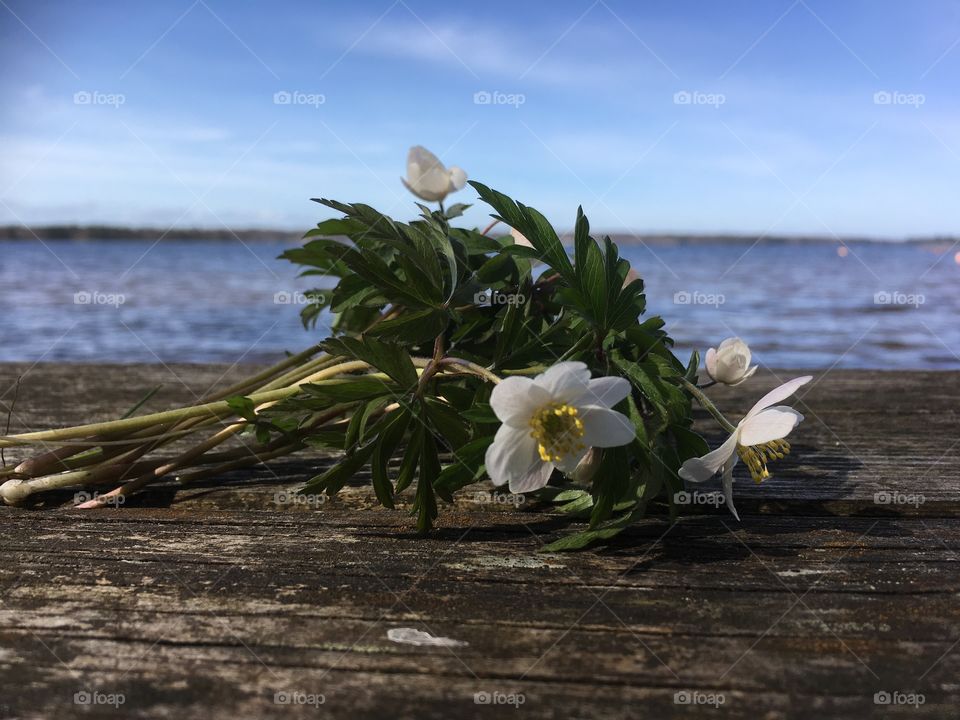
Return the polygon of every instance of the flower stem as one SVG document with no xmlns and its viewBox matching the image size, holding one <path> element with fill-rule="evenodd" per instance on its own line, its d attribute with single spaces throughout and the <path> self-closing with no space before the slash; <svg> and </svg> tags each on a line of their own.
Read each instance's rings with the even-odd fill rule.
<svg viewBox="0 0 960 720">
<path fill-rule="evenodd" d="M 231 410 L 226 401 L 216 401 L 173 410 L 119 420 L 77 426 L 55 430 L 32 432 L 8 436 L 0 436 L 0 447 L 12 447 L 36 442 L 83 438 L 97 434 L 138 430 L 158 424 L 199 417 L 217 417 L 219 413 Z M 254 393 L 248 396 L 256 405 L 275 402 L 294 396 L 303 384 L 321 382 L 340 374 L 366 369 L 370 366 L 364 361 L 350 361 L 326 368 L 306 377 L 287 387 L 279 389 Z"/>
<path fill-rule="evenodd" d="M 735 426 L 726 419 L 723 415 L 702 391 L 702 390 L 682 376 L 680 379 L 686 389 L 695 397 L 702 407 L 708 411 L 720 424 L 725 429 L 730 432 L 735 431 Z"/>
<path fill-rule="evenodd" d="M 463 359 L 447 357 L 440 360 L 438 364 L 444 366 L 459 367 L 494 384 L 498 384 L 503 380 L 487 369 L 475 363 Z"/>
</svg>

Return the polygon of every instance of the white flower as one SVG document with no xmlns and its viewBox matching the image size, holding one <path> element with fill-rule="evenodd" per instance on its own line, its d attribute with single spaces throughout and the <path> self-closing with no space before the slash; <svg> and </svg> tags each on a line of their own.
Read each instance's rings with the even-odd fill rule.
<svg viewBox="0 0 960 720">
<path fill-rule="evenodd" d="M 492 392 L 490 404 L 502 424 L 486 454 L 486 471 L 495 485 L 508 484 L 512 493 L 523 493 L 545 487 L 555 466 L 571 474 L 591 447 L 614 447 L 629 443 L 635 436 L 635 429 L 629 418 L 609 408 L 626 398 L 630 391 L 630 383 L 622 377 L 605 377 L 591 379 L 587 366 L 580 362 L 561 362 L 534 378 L 511 376 L 499 383 Z"/>
<path fill-rule="evenodd" d="M 422 146 L 415 146 L 409 149 L 407 164 L 407 178 L 402 180 L 407 189 L 421 199 L 430 202 L 435 201 L 442 202 L 447 195 L 463 188 L 467 178 L 466 173 L 460 168 L 452 165 L 448 170 L 435 155 Z"/>
<path fill-rule="evenodd" d="M 732 501 L 733 469 L 739 458 L 746 463 L 754 480 L 759 483 L 770 476 L 766 466 L 769 461 L 783 458 L 790 450 L 789 443 L 784 439 L 803 418 L 802 414 L 787 406 L 773 406 L 794 393 L 797 389 L 811 380 L 813 376 L 804 376 L 789 381 L 771 391 L 755 404 L 740 422 L 727 440 L 718 448 L 701 457 L 688 459 L 679 470 L 679 476 L 685 480 L 698 483 L 708 480 L 721 470 L 724 494 L 728 508 L 738 521 L 740 519 Z"/>
<path fill-rule="evenodd" d="M 751 352 L 747 344 L 737 337 L 731 337 L 721 342 L 718 348 L 709 348 L 706 354 L 705 361 L 707 372 L 711 379 L 719 383 L 733 386 L 740 384 L 756 372 L 757 366 L 750 367 Z"/>
</svg>

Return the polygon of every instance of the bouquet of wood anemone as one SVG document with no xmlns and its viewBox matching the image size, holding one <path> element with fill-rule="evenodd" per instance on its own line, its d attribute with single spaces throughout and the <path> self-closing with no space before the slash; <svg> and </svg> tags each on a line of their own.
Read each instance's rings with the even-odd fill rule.
<svg viewBox="0 0 960 720">
<path fill-rule="evenodd" d="M 334 494 L 367 465 L 378 502 L 391 509 L 398 493 L 412 492 L 417 529 L 427 532 L 438 516 L 438 499 L 449 502 L 459 489 L 489 479 L 513 492 L 535 492 L 589 526 L 550 545 L 550 549 L 576 548 L 617 533 L 657 503 L 676 513 L 675 494 L 684 489 L 678 473 L 684 462 L 709 451 L 703 439 L 691 429 L 691 402 L 694 398 L 722 419 L 697 386 L 698 354 L 681 363 L 660 317 L 646 315 L 644 284 L 609 238 L 594 239 L 582 210 L 577 211 L 571 252 L 541 213 L 479 183 L 470 183 L 493 211 L 494 224 L 484 232 L 453 226 L 467 205 L 435 210 L 419 204 L 421 215 L 409 223 L 398 222 L 365 205 L 316 200 L 342 216 L 322 222 L 306 234 L 304 244 L 281 255 L 318 279 L 302 314 L 305 327 L 315 327 L 320 316 L 330 321 L 331 337 L 190 406 L 98 423 L 1 437 L 8 461 L 0 467 L 0 493 L 8 504 L 26 503 L 35 494 L 58 488 L 103 489 L 80 507 L 107 506 L 170 477 L 185 485 L 311 448 L 327 449 L 334 455 L 300 492 Z M 169 444 L 194 437 L 190 449 L 171 454 Z M 11 447 L 40 453 L 10 461 Z M 497 236 L 493 230 L 498 224 L 514 232 Z M 223 444 L 240 438 L 239 448 Z"/>
</svg>

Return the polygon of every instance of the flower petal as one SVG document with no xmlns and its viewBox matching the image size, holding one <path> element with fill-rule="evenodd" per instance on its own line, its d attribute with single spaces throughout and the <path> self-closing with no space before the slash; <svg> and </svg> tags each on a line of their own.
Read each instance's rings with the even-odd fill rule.
<svg viewBox="0 0 960 720">
<path fill-rule="evenodd" d="M 546 371 L 534 378 L 533 382 L 540 387 L 546 389 L 554 400 L 561 402 L 569 402 L 583 394 L 590 381 L 590 372 L 586 365 L 581 362 L 568 361 L 555 364 Z"/>
<path fill-rule="evenodd" d="M 520 428 L 526 428 L 532 416 L 538 409 L 551 401 L 551 396 L 549 392 L 535 384 L 532 379 L 518 376 L 512 376 L 505 379 L 494 387 L 490 399 L 490 404 L 498 419 L 505 424 Z"/>
<path fill-rule="evenodd" d="M 795 392 L 798 388 L 812 380 L 812 376 L 802 376 L 789 381 L 772 390 L 764 396 L 755 404 L 747 414 L 744 419 L 748 418 L 764 409 L 769 407 L 787 398 Z"/>
<path fill-rule="evenodd" d="M 451 166 L 449 169 L 449 175 L 451 192 L 460 190 L 465 186 L 467 178 L 466 172 L 457 166 Z"/>
<path fill-rule="evenodd" d="M 451 179 L 449 173 L 443 164 L 432 152 L 421 146 L 415 146 L 410 148 L 407 161 L 407 173 L 408 187 L 414 194 L 423 199 L 438 200 L 446 196 L 450 191 Z"/>
<path fill-rule="evenodd" d="M 410 184 L 406 179 L 401 178 L 401 181 L 408 190 L 417 197 L 428 202 L 433 202 L 443 198 L 446 193 L 435 194 L 437 193 L 426 193 Z"/>
<path fill-rule="evenodd" d="M 592 449 L 591 447 L 587 446 L 577 452 L 567 455 L 557 462 L 556 465 L 563 473 L 569 476 L 578 469 L 579 464 Z"/>
<path fill-rule="evenodd" d="M 608 376 L 590 380 L 585 390 L 581 396 L 571 401 L 575 404 L 581 404 L 585 406 L 599 406 L 611 408 L 624 399 L 630 394 L 631 388 L 629 381 L 622 377 Z"/>
<path fill-rule="evenodd" d="M 580 408 L 580 416 L 584 425 L 584 435 L 581 441 L 588 447 L 615 447 L 627 444 L 636 437 L 636 429 L 628 417 L 620 413 L 601 406 L 585 406 Z"/>
<path fill-rule="evenodd" d="M 509 489 L 511 493 L 520 494 L 537 490 L 546 487 L 555 466 L 551 463 L 542 463 L 524 476 L 516 479 L 512 479 L 509 484 Z"/>
<path fill-rule="evenodd" d="M 735 507 L 733 500 L 733 467 L 736 463 L 736 454 L 732 460 L 724 469 L 722 480 L 723 491 L 725 499 L 726 505 L 735 518 L 740 521 L 739 515 Z"/>
<path fill-rule="evenodd" d="M 712 347 L 707 350 L 705 357 L 705 364 L 706 370 L 711 379 L 715 379 L 715 375 L 717 371 L 717 350 Z"/>
<path fill-rule="evenodd" d="M 755 445 L 786 437 L 805 417 L 789 406 L 776 406 L 767 408 L 745 419 L 740 425 L 740 435 L 739 444 L 746 446 Z"/>
<path fill-rule="evenodd" d="M 508 483 L 513 487 L 514 483 L 527 480 L 532 474 L 542 471 L 543 463 L 538 454 L 536 442 L 527 432 L 503 424 L 495 435 L 494 441 L 486 451 L 485 460 L 485 469 L 492 482 L 498 486 Z"/>
<path fill-rule="evenodd" d="M 703 482 L 714 476 L 727 462 L 736 457 L 736 448 L 738 433 L 732 433 L 721 446 L 701 457 L 685 460 L 678 473 L 682 479 L 692 482 Z"/>
</svg>

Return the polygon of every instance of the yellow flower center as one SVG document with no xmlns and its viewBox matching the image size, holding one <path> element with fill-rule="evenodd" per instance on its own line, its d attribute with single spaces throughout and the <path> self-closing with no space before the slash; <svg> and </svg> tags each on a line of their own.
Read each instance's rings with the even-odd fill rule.
<svg viewBox="0 0 960 720">
<path fill-rule="evenodd" d="M 538 410 L 530 419 L 531 435 L 537 442 L 539 454 L 543 462 L 557 462 L 569 454 L 578 452 L 585 447 L 579 440 L 584 436 L 584 425 L 577 409 L 570 405 L 559 403 L 551 403 Z"/>
<path fill-rule="evenodd" d="M 751 446 L 737 445 L 737 451 L 738 455 L 748 467 L 754 482 L 760 483 L 771 476 L 767 468 L 767 463 L 775 459 L 782 459 L 790 452 L 790 445 L 786 440 L 781 439 Z"/>
</svg>

